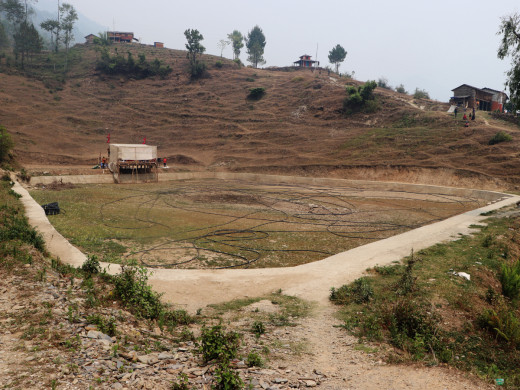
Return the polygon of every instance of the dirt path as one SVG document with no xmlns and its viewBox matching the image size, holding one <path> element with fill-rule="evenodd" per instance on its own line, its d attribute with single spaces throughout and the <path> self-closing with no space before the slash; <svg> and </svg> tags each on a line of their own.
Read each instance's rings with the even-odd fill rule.
<svg viewBox="0 0 520 390">
<path fill-rule="evenodd" d="M 427 368 L 419 366 L 395 365 L 389 365 L 383 362 L 379 346 L 375 345 L 362 346 L 357 339 L 338 326 L 338 322 L 334 317 L 334 308 L 329 305 L 320 305 L 313 316 L 304 319 L 298 327 L 292 328 L 290 334 L 281 335 L 281 343 L 300 343 L 308 352 L 279 361 L 273 362 L 277 368 L 286 368 L 299 373 L 302 378 L 320 382 L 320 388 L 329 390 L 362 389 L 437 389 L 441 390 L 470 389 L 487 389 L 491 387 L 482 382 L 473 380 L 456 371 L 442 368 Z"/>
</svg>

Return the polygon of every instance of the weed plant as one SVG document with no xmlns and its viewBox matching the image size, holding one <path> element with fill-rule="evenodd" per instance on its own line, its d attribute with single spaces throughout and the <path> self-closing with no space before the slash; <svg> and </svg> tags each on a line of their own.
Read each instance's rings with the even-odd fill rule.
<svg viewBox="0 0 520 390">
<path fill-rule="evenodd" d="M 222 325 L 217 325 L 210 328 L 204 326 L 201 331 L 200 342 L 200 347 L 199 349 L 202 354 L 203 359 L 206 363 L 213 360 L 222 361 L 228 361 L 236 357 L 237 357 L 240 340 L 240 336 L 235 332 L 226 332 Z"/>
</svg>

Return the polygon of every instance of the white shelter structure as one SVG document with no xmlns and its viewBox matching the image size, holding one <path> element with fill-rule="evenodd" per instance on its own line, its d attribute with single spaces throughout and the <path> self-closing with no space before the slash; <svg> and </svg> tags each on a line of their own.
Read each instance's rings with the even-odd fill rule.
<svg viewBox="0 0 520 390">
<path fill-rule="evenodd" d="M 114 179 L 117 183 L 154 182 L 158 182 L 157 146 L 153 146 L 144 144 L 110 144 L 109 153 L 109 168 L 113 175 Z"/>
</svg>

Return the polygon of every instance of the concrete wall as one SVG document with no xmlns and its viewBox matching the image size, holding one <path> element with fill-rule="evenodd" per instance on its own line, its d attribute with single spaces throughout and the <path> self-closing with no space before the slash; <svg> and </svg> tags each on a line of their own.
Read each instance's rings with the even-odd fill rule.
<svg viewBox="0 0 520 390">
<path fill-rule="evenodd" d="M 356 180 L 291 176 L 277 175 L 269 175 L 250 173 L 218 172 L 205 172 L 159 173 L 159 182 L 195 179 L 247 180 L 253 182 L 275 184 L 295 184 L 325 186 L 331 187 L 340 186 L 359 186 L 367 189 L 393 191 L 407 191 L 419 193 L 432 194 L 439 193 L 480 199 L 492 202 L 505 198 L 507 195 L 498 192 L 451 187 L 393 182 L 383 182 Z M 50 176 L 32 177 L 30 181 L 30 185 L 47 185 L 56 181 L 58 182 L 78 184 L 109 184 L 115 182 L 111 174 L 104 175 Z"/>
</svg>

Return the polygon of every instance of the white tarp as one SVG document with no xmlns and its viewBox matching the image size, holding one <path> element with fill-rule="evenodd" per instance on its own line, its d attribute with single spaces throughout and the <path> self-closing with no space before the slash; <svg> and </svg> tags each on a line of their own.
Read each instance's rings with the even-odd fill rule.
<svg viewBox="0 0 520 390">
<path fill-rule="evenodd" d="M 153 160 L 157 158 L 157 146 L 153 146 L 142 144 L 110 144 L 110 162 L 125 161 Z"/>
</svg>

